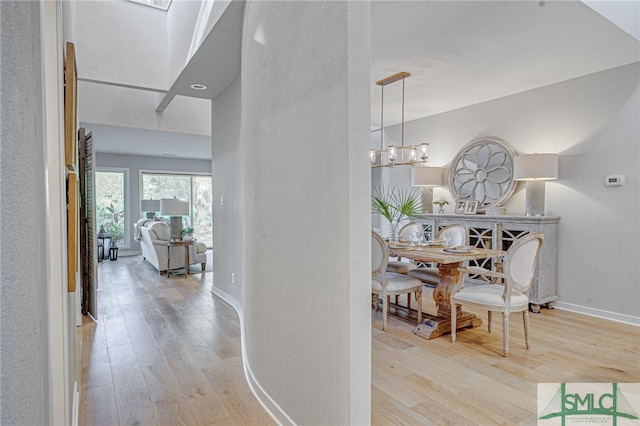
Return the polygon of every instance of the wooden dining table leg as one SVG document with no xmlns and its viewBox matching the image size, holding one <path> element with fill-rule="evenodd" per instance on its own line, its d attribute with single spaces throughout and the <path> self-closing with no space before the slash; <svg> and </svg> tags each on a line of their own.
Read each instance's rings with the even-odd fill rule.
<svg viewBox="0 0 640 426">
<path fill-rule="evenodd" d="M 431 339 L 438 337 L 451 331 L 451 314 L 456 315 L 456 330 L 468 327 L 476 327 L 482 325 L 482 320 L 474 314 L 463 312 L 459 304 L 453 310 L 450 303 L 451 291 L 460 278 L 460 274 L 458 270 L 460 263 L 453 263 L 451 264 L 439 264 L 439 281 L 433 292 L 433 297 L 437 307 L 437 317 L 430 317 L 435 324 L 434 329 L 429 337 Z"/>
<path fill-rule="evenodd" d="M 433 292 L 433 297 L 437 307 L 437 316 L 450 319 L 452 314 L 450 302 L 451 292 L 453 288 L 460 278 L 460 272 L 457 270 L 461 263 L 454 263 L 452 264 L 444 264 L 438 265 L 439 271 L 439 281 Z M 457 304 L 456 312 L 458 318 L 461 311 L 461 307 Z"/>
</svg>

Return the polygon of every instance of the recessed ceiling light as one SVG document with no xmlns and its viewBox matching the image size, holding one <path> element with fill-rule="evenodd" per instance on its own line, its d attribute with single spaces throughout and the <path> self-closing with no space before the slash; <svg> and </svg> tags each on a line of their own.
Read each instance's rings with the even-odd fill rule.
<svg viewBox="0 0 640 426">
<path fill-rule="evenodd" d="M 190 87 L 195 90 L 206 90 L 207 88 L 207 86 L 203 84 L 197 83 L 193 83 L 195 84 L 191 84 Z"/>
</svg>

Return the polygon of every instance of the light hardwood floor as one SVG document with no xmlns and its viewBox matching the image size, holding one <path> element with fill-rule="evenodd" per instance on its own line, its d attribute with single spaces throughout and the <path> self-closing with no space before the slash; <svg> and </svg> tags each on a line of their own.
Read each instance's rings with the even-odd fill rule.
<svg viewBox="0 0 640 426">
<path fill-rule="evenodd" d="M 381 330 L 381 310 L 373 313 L 372 376 L 372 425 L 481 425 L 510 424 L 537 425 L 537 383 L 640 383 L 640 327 L 590 317 L 556 309 L 542 309 L 540 314 L 530 314 L 530 327 L 532 346 L 528 351 L 525 346 L 522 316 L 519 312 L 510 316 L 510 355 L 506 358 L 502 356 L 502 314 L 494 314 L 491 334 L 487 330 L 487 312 L 467 309 L 483 318 L 482 326 L 457 332 L 456 344 L 452 344 L 448 334 L 432 340 L 426 340 L 411 333 L 416 324 L 390 314 L 387 332 Z M 423 295 L 423 310 L 432 314 L 436 311 L 431 289 L 426 286 Z"/>
<path fill-rule="evenodd" d="M 85 318 L 77 334 L 81 345 L 81 387 L 79 425 L 271 425 L 276 424 L 255 399 L 245 380 L 241 357 L 239 322 L 237 314 L 231 307 L 211 293 L 212 273 L 197 272 L 201 266 L 192 266 L 190 277 L 161 275 L 140 257 L 121 257 L 116 261 L 105 261 L 98 264 L 100 284 L 98 323 Z"/>
<path fill-rule="evenodd" d="M 194 273 L 187 278 L 161 276 L 140 257 L 121 257 L 116 262 L 100 262 L 100 321 L 96 324 L 87 319 L 78 330 L 81 347 L 81 404 L 79 421 L 80 425 L 253 425 L 274 424 L 250 392 L 243 373 L 240 349 L 239 321 L 234 310 L 210 292 L 212 273 Z M 381 332 L 381 311 L 372 311 L 372 425 L 450 425 L 536 424 L 536 383 L 541 382 L 640 382 L 640 328 L 562 311 L 543 309 L 541 314 L 531 314 L 532 349 L 525 350 L 521 315 L 512 315 L 510 357 L 502 358 L 501 317 L 495 315 L 492 334 L 487 333 L 486 326 L 459 331 L 457 342 L 452 346 L 448 335 L 429 341 L 411 334 L 414 323 L 390 314 L 388 332 Z M 426 312 L 435 312 L 430 289 L 426 286 L 423 298 Z"/>
</svg>

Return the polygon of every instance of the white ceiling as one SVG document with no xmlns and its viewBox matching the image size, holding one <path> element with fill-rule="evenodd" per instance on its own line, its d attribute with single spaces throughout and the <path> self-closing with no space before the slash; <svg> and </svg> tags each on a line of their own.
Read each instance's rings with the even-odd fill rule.
<svg viewBox="0 0 640 426">
<path fill-rule="evenodd" d="M 405 121 L 433 115 L 628 64 L 640 60 L 640 45 L 638 41 L 581 2 L 577 1 L 423 1 L 389 2 L 372 2 L 372 126 L 380 126 L 380 103 L 381 89 L 374 82 L 403 70 L 412 74 L 405 82 Z M 385 87 L 385 125 L 401 122 L 401 81 Z"/>
<path fill-rule="evenodd" d="M 405 103 L 405 121 L 441 113 L 631 63 L 640 61 L 640 42 L 581 2 L 574 1 L 372 1 L 371 63 L 372 127 L 380 126 L 380 88 L 374 82 L 404 70 L 413 74 L 406 80 Z M 187 144 L 202 144 L 202 136 L 149 134 L 147 138 L 138 132 L 135 144 L 119 143 L 112 139 L 103 142 L 129 153 L 155 152 L 152 147 L 164 146 L 171 150 L 171 140 L 181 139 L 180 148 L 173 150 L 180 156 L 189 151 Z M 206 62 L 200 54 L 197 60 L 189 64 L 172 87 L 178 95 L 190 96 L 188 85 L 193 82 L 204 83 L 211 87 L 218 87 L 215 73 L 207 72 L 214 64 L 229 58 L 212 57 Z M 400 122 L 401 82 L 385 86 L 385 126 Z M 220 38 L 207 37 L 200 49 L 208 49 L 207 43 L 219 43 Z M 637 2 L 622 2 L 615 6 L 624 8 L 632 4 L 632 11 L 638 11 Z M 231 29 L 227 37 L 240 37 L 237 26 L 227 25 Z M 241 13 L 228 16 L 239 20 L 236 25 L 241 25 Z M 194 149 L 199 158 L 205 158 L 202 149 Z M 240 56 L 227 52 L 232 59 Z M 213 98 L 219 93 L 206 93 Z M 106 150 L 99 145 L 97 151 Z"/>
<path fill-rule="evenodd" d="M 86 128 L 92 132 L 96 146 L 96 152 L 133 155 L 170 157 L 196 159 L 211 159 L 211 136 L 128 127 L 81 122 L 80 126 Z"/>
</svg>

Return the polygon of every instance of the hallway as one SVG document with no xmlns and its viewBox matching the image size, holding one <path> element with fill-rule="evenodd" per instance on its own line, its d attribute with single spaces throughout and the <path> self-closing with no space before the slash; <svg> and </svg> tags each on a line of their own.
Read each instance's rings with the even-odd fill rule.
<svg viewBox="0 0 640 426">
<path fill-rule="evenodd" d="M 192 267 L 189 277 L 159 275 L 153 267 L 139 256 L 121 257 L 115 262 L 106 261 L 97 264 L 100 282 L 98 324 L 84 316 L 82 326 L 78 328 L 78 339 L 81 350 L 80 365 L 81 376 L 79 425 L 246 425 L 269 425 L 274 423 L 252 394 L 245 380 L 241 357 L 239 322 L 236 311 L 210 292 L 213 272 L 201 273 L 199 265 Z"/>
</svg>

